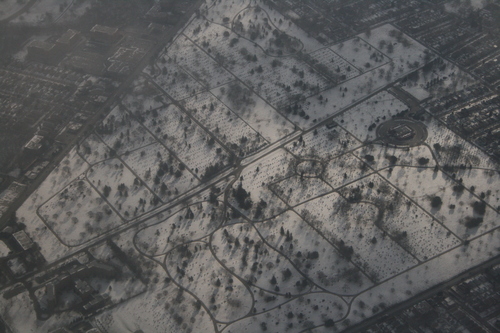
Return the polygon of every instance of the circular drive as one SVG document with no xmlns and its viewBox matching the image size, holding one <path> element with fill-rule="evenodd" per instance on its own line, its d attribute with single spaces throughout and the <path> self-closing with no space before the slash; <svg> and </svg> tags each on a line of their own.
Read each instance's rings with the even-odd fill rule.
<svg viewBox="0 0 500 333">
<path fill-rule="evenodd" d="M 379 125 L 377 129 L 377 138 L 390 145 L 411 147 L 421 145 L 426 139 L 428 134 L 425 125 L 420 122 L 408 119 L 392 119 Z"/>
</svg>

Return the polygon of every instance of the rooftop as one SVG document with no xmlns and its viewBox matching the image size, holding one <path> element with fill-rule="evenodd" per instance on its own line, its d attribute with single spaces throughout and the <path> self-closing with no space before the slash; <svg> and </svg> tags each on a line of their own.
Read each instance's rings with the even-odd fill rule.
<svg viewBox="0 0 500 333">
<path fill-rule="evenodd" d="M 16 241 L 23 249 L 23 250 L 27 250 L 31 248 L 32 247 L 34 243 L 33 242 L 25 232 L 21 230 L 13 234 L 13 236 Z"/>
<path fill-rule="evenodd" d="M 67 44 L 71 42 L 77 36 L 79 32 L 71 29 L 69 29 L 59 38 L 58 38 L 56 42 L 62 44 Z"/>
<path fill-rule="evenodd" d="M 117 33 L 119 29 L 110 27 L 97 24 L 91 29 L 91 32 L 97 33 L 101 33 L 109 35 L 113 35 Z"/>
<path fill-rule="evenodd" d="M 55 44 L 43 41 L 37 40 L 33 40 L 28 46 L 29 48 L 33 48 L 40 49 L 47 52 L 52 50 L 54 48 Z"/>
<path fill-rule="evenodd" d="M 25 146 L 26 149 L 37 150 L 41 148 L 42 147 L 42 143 L 41 143 L 44 137 L 40 135 L 35 135 Z"/>
</svg>

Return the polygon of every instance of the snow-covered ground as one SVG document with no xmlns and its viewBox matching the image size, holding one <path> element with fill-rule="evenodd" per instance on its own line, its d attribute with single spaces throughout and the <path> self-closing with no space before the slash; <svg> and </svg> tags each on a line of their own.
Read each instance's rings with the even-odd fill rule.
<svg viewBox="0 0 500 333">
<path fill-rule="evenodd" d="M 82 244 L 91 239 L 119 225 L 122 221 L 104 200 L 92 188 L 87 181 L 81 179 L 71 184 L 38 209 L 38 214 L 44 221 L 48 227 L 52 229 L 65 245 L 73 246 Z"/>
<path fill-rule="evenodd" d="M 389 146 L 378 140 L 376 127 L 410 107 L 384 88 L 418 69 L 419 76 L 403 80 L 400 87 L 421 100 L 467 85 L 471 79 L 448 63 L 429 72 L 419 68 L 436 56 L 388 23 L 334 45 L 323 46 L 275 10 L 252 0 L 222 0 L 203 3 L 199 14 L 137 79 L 126 96 L 93 131 L 81 141 L 18 210 L 17 215 L 49 264 L 82 250 L 99 260 L 120 264 L 110 248 L 111 241 L 144 272 L 139 278 L 130 266 L 123 269 L 128 278 L 112 282 L 97 278 L 91 282 L 96 289 L 110 295 L 115 305 L 95 318 L 109 332 L 143 331 L 148 332 L 253 332 L 266 329 L 272 332 L 324 332 L 329 326 L 348 327 L 386 307 L 406 299 L 498 254 L 499 168 L 482 151 L 456 135 L 428 114 L 424 115 L 428 136 L 422 145 L 409 148 Z M 0 299 L 0 314 L 9 324 L 24 316 L 14 332 L 47 332 L 74 319 L 74 313 L 57 314 L 45 322 L 36 321 L 29 296 L 25 291 L 9 300 Z M 31 23 L 48 18 L 43 8 L 54 15 L 60 1 L 41 0 L 23 18 Z M 422 88 L 438 76 L 447 78 L 434 91 Z M 91 241 L 121 227 L 123 231 L 96 245 Z M 25 269 L 21 262 L 9 263 L 19 275 Z M 188 192 L 192 194 L 174 206 L 175 200 Z M 221 169 L 234 171 L 218 179 Z M 289 45 L 280 50 L 277 37 Z M 214 183 L 205 187 L 211 171 Z"/>
<path fill-rule="evenodd" d="M 284 117 L 257 95 L 243 86 L 234 83 L 232 84 L 223 86 L 212 91 L 220 100 L 237 114 L 250 126 L 262 136 L 270 142 L 274 142 L 294 132 L 294 126 Z"/>
<path fill-rule="evenodd" d="M 202 202 L 185 208 L 174 214 L 163 221 L 149 226 L 141 230 L 135 235 L 134 240 L 138 249 L 148 255 L 155 256 L 159 256 L 165 254 L 175 247 L 184 243 L 189 240 L 197 240 L 209 235 L 219 228 L 222 223 L 224 218 L 221 208 L 213 205 L 207 202 Z M 193 213 L 192 219 L 188 214 Z"/>
<path fill-rule="evenodd" d="M 243 120 L 234 113 L 225 105 L 209 92 L 193 96 L 195 97 L 184 100 L 184 106 L 198 121 L 202 123 L 224 143 L 227 147 L 237 154 L 241 152 L 246 154 L 254 152 L 266 144 L 266 140 L 262 137 Z"/>
<path fill-rule="evenodd" d="M 297 267 L 306 272 L 309 280 L 318 286 L 336 294 L 345 295 L 355 294 L 371 286 L 372 282 L 363 272 L 344 256 L 340 254 L 336 248 L 324 236 L 320 236 L 317 231 L 302 219 L 299 215 L 294 212 L 288 212 L 268 221 L 260 223 L 256 226 L 264 240 L 276 249 L 280 249 L 288 258 L 292 258 Z M 317 257 L 309 255 L 315 251 L 318 253 Z M 283 227 L 284 235 L 279 231 Z M 297 281 L 297 277 L 293 276 L 293 279 Z M 288 233 L 291 237 L 287 237 Z"/>
<path fill-rule="evenodd" d="M 403 89 L 411 94 L 420 101 L 431 97 L 438 98 L 447 94 L 460 91 L 476 82 L 471 76 L 461 70 L 450 62 L 445 61 L 441 64 L 434 67 L 428 71 L 421 69 L 400 84 Z"/>
<path fill-rule="evenodd" d="M 305 219 L 309 221 L 335 244 L 342 242 L 343 246 L 352 247 L 353 251 L 351 260 L 364 270 L 374 280 L 384 280 L 415 265 L 418 261 L 402 248 L 393 240 L 385 237 L 383 231 L 375 225 L 379 211 L 378 207 L 372 203 L 362 202 L 350 205 L 341 197 L 336 192 L 308 202 L 295 208 Z"/>
</svg>

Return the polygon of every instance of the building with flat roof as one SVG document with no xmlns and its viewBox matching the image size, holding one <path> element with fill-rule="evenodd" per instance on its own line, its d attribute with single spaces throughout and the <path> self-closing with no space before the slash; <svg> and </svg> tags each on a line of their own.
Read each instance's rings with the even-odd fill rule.
<svg viewBox="0 0 500 333">
<path fill-rule="evenodd" d="M 28 44 L 27 48 L 28 54 L 28 59 L 33 61 L 46 62 L 52 62 L 58 55 L 55 44 L 39 40 L 34 40 Z"/>
<path fill-rule="evenodd" d="M 115 42 L 119 39 L 120 35 L 117 28 L 114 28 L 97 24 L 90 30 L 91 34 L 91 40 L 102 43 L 113 43 Z"/>
<path fill-rule="evenodd" d="M 32 248 L 34 244 L 33 242 L 26 233 L 26 232 L 22 230 L 12 234 L 12 235 L 14 239 L 21 249 L 25 251 L 30 249 Z"/>
<path fill-rule="evenodd" d="M 56 41 L 56 45 L 60 50 L 64 52 L 68 52 L 73 46 L 77 44 L 80 39 L 80 33 L 75 30 L 69 29 L 62 35 Z"/>
<path fill-rule="evenodd" d="M 101 75 L 104 71 L 105 67 L 104 63 L 104 59 L 101 55 L 93 53 L 87 52 L 78 52 L 77 54 L 73 54 L 62 61 L 61 64 L 66 68 L 80 73 L 84 73 L 94 75 Z"/>
<path fill-rule="evenodd" d="M 33 151 L 37 151 L 41 149 L 43 145 L 43 141 L 44 137 L 40 135 L 34 135 L 30 141 L 28 141 L 24 147 L 25 149 Z"/>
</svg>

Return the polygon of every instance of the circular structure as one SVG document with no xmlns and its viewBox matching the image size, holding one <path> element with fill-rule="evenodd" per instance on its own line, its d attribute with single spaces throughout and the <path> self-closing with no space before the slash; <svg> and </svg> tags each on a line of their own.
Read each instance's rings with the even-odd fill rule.
<svg viewBox="0 0 500 333">
<path fill-rule="evenodd" d="M 421 145 L 426 139 L 428 134 L 425 125 L 420 122 L 408 119 L 392 119 L 381 124 L 377 129 L 377 138 L 388 144 L 399 146 L 404 146 L 411 147 Z"/>
</svg>

